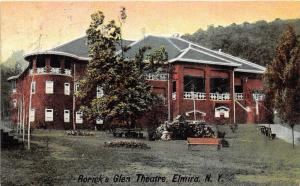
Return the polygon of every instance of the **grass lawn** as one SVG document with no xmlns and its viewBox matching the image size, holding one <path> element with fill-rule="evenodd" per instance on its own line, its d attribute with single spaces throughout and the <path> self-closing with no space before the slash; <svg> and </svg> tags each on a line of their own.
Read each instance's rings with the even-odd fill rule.
<svg viewBox="0 0 300 186">
<path fill-rule="evenodd" d="M 77 182 L 80 175 L 91 177 L 107 176 L 110 180 L 103 185 L 144 185 L 145 183 L 136 182 L 137 174 L 143 174 L 146 176 L 162 176 L 166 177 L 167 182 L 147 183 L 146 185 L 226 185 L 300 185 L 300 146 L 292 150 L 292 145 L 285 142 L 279 139 L 271 140 L 260 134 L 255 125 L 240 125 L 236 133 L 232 133 L 228 126 L 221 126 L 220 130 L 226 131 L 226 139 L 229 141 L 230 147 L 217 150 L 216 146 L 198 146 L 189 151 L 185 141 L 178 140 L 174 141 L 153 141 L 141 140 L 149 145 L 152 149 L 144 149 L 108 148 L 104 146 L 104 141 L 111 141 L 116 139 L 103 132 L 99 132 L 93 137 L 77 137 L 64 135 L 63 131 L 37 131 L 33 132 L 32 143 L 32 148 L 30 151 L 26 150 L 3 150 L 1 154 L 1 183 L 6 186 L 11 185 L 92 185 L 92 182 L 87 183 Z M 172 182 L 174 174 L 185 176 L 199 176 L 201 182 Z M 126 177 L 130 177 L 130 182 L 114 182 L 113 179 L 116 174 L 121 174 Z M 205 178 L 211 173 L 210 181 L 205 182 Z"/>
</svg>

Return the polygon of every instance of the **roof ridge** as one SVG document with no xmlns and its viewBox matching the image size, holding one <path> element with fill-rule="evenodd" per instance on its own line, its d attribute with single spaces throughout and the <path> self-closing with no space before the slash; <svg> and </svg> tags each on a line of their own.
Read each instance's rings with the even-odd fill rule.
<svg viewBox="0 0 300 186">
<path fill-rule="evenodd" d="M 176 57 L 170 60 L 169 62 L 173 62 L 179 59 L 188 52 L 189 48 L 190 47 L 188 47 L 184 49 L 179 52 L 183 52 L 181 53 Z"/>
<path fill-rule="evenodd" d="M 251 66 L 255 67 L 261 70 L 265 70 L 266 68 L 262 66 L 252 62 L 246 60 L 232 55 L 230 54 L 225 53 L 221 51 L 216 51 L 214 52 L 220 53 L 230 58 L 232 58 L 241 62 L 242 63 L 247 64 Z"/>
<path fill-rule="evenodd" d="M 191 44 L 196 46 L 197 47 L 202 48 L 217 54 L 221 54 L 220 53 L 226 56 L 234 59 L 242 63 L 247 64 L 253 67 L 257 68 L 261 70 L 265 70 L 265 67 L 259 65 L 245 60 L 231 55 L 223 52 L 219 52 L 208 48 L 203 46 L 190 41 L 182 38 L 180 37 L 172 37 Z"/>
<path fill-rule="evenodd" d="M 216 56 L 212 54 L 208 53 L 204 51 L 202 51 L 198 49 L 196 49 L 192 47 L 189 48 L 198 52 L 200 52 L 213 57 L 219 59 L 220 59 L 233 64 L 237 64 L 237 65 L 241 66 L 241 65 L 234 62 L 230 61 L 218 56 Z"/>
<path fill-rule="evenodd" d="M 165 39 L 169 42 L 179 51 L 181 51 L 181 49 L 174 43 L 169 39 L 171 38 L 166 37 Z"/>
</svg>

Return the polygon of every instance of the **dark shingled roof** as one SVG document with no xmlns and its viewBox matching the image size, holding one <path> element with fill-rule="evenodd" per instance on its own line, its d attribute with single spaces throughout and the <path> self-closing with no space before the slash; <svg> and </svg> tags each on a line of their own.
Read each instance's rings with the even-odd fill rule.
<svg viewBox="0 0 300 186">
<path fill-rule="evenodd" d="M 174 58 L 180 54 L 180 50 L 178 49 L 167 40 L 169 39 L 162 37 L 148 36 L 143 39 L 139 41 L 135 42 L 130 45 L 129 44 L 130 48 L 125 54 L 125 57 L 129 58 L 133 58 L 137 53 L 140 48 L 147 47 L 151 47 L 151 49 L 147 51 L 146 50 L 146 55 L 151 53 L 154 50 L 161 47 L 162 46 L 164 47 L 168 54 L 169 59 L 170 59 Z"/>
<path fill-rule="evenodd" d="M 80 57 L 87 58 L 88 58 L 88 52 L 87 37 L 85 36 L 79 38 L 63 44 L 56 47 L 52 49 L 49 50 L 52 51 L 56 51 L 68 53 L 73 54 Z M 123 40 L 123 45 L 126 46 L 132 43 L 134 41 L 127 40 Z M 117 50 L 120 50 L 120 46 L 118 44 L 117 46 Z"/>
<path fill-rule="evenodd" d="M 184 62 L 201 63 L 236 67 L 235 71 L 254 73 L 263 73 L 266 68 L 261 66 L 231 55 L 221 52 L 212 50 L 197 44 L 191 42 L 186 40 L 179 37 L 170 37 L 154 36 L 150 35 L 145 37 L 140 40 L 134 42 L 129 40 L 124 40 L 123 43 L 126 46 L 130 46 L 129 50 L 125 52 L 125 57 L 130 58 L 134 58 L 137 53 L 138 53 L 139 49 L 146 46 L 151 47 L 151 50 L 147 51 L 146 54 L 151 53 L 153 50 L 163 46 L 167 51 L 170 63 L 180 62 Z M 43 52 L 46 54 L 69 55 L 70 57 L 74 57 L 83 60 L 88 60 L 88 47 L 86 43 L 86 36 L 84 36 L 71 41 L 46 51 Z M 34 55 L 43 54 L 42 52 L 25 55 L 25 59 L 29 56 Z"/>
</svg>

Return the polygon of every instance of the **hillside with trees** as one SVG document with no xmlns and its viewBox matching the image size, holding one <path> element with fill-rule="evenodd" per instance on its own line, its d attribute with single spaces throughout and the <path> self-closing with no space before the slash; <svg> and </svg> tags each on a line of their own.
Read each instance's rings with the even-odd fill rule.
<svg viewBox="0 0 300 186">
<path fill-rule="evenodd" d="M 10 100 L 9 96 L 10 92 L 10 84 L 7 80 L 9 77 L 20 74 L 25 67 L 26 69 L 27 64 L 28 64 L 23 58 L 24 51 L 14 51 L 11 56 L 2 63 L 0 63 L 1 75 L 1 118 L 6 120 L 9 115 L 10 111 Z"/>
<path fill-rule="evenodd" d="M 208 26 L 207 30 L 200 29 L 192 34 L 186 34 L 182 36 L 184 38 L 201 45 L 212 49 L 217 50 L 221 49 L 223 52 L 246 59 L 252 62 L 265 66 L 272 61 L 275 55 L 275 50 L 279 39 L 281 35 L 288 25 L 294 27 L 295 31 L 298 36 L 300 35 L 300 19 L 286 20 L 277 19 L 271 22 L 259 21 L 252 23 L 245 22 L 239 25 L 234 23 L 230 25 L 225 27 L 221 26 L 216 27 L 213 25 Z"/>
</svg>

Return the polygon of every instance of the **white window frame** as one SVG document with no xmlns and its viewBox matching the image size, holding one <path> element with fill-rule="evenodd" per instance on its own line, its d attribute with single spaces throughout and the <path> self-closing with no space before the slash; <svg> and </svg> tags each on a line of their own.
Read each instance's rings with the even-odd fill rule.
<svg viewBox="0 0 300 186">
<path fill-rule="evenodd" d="M 12 103 L 13 101 L 13 108 L 16 108 L 17 106 L 17 99 L 13 99 Z"/>
<path fill-rule="evenodd" d="M 31 110 L 29 114 L 29 120 L 30 122 L 34 122 L 35 120 L 35 109 L 31 108 Z"/>
<path fill-rule="evenodd" d="M 31 94 L 35 94 L 36 92 L 36 83 L 37 82 L 33 81 L 32 80 L 30 88 Z"/>
<path fill-rule="evenodd" d="M 103 88 L 102 87 L 98 85 L 96 89 L 96 98 L 100 98 L 103 97 L 104 93 L 103 92 Z"/>
<path fill-rule="evenodd" d="M 70 83 L 64 83 L 64 95 L 70 95 Z"/>
<path fill-rule="evenodd" d="M 66 109 L 64 109 L 64 121 L 65 123 L 69 123 L 70 121 L 70 110 Z M 68 113 L 66 113 L 67 110 Z"/>
<path fill-rule="evenodd" d="M 48 94 L 53 94 L 54 90 L 54 82 L 49 80 L 48 79 L 45 83 L 45 93 Z"/>
<path fill-rule="evenodd" d="M 13 93 L 17 92 L 17 90 L 16 81 L 14 81 L 16 80 L 12 81 L 12 91 Z"/>
<path fill-rule="evenodd" d="M 224 106 L 220 106 L 220 107 L 215 108 L 215 117 L 218 118 L 222 115 L 225 117 L 223 118 L 229 118 L 230 113 L 230 109 Z"/>
<path fill-rule="evenodd" d="M 74 84 L 74 93 L 77 93 L 79 90 L 79 83 L 77 82 L 75 83 Z"/>
<path fill-rule="evenodd" d="M 78 124 L 82 124 L 83 122 L 83 112 L 79 111 L 77 111 L 76 114 L 76 123 Z"/>
<path fill-rule="evenodd" d="M 53 109 L 45 109 L 45 120 L 46 122 L 50 122 L 54 120 L 54 113 Z M 51 113 L 51 115 L 48 115 L 48 113 Z M 49 111 L 51 112 L 48 112 Z"/>
</svg>

